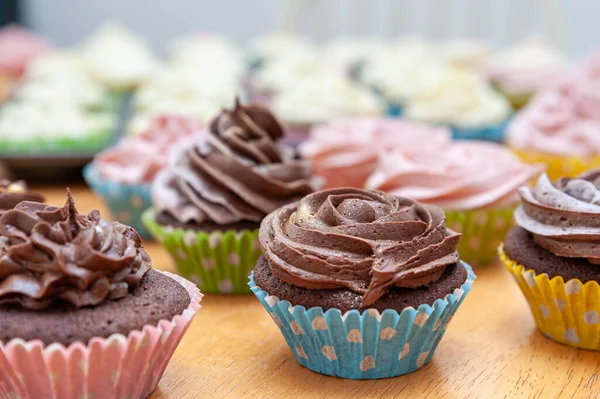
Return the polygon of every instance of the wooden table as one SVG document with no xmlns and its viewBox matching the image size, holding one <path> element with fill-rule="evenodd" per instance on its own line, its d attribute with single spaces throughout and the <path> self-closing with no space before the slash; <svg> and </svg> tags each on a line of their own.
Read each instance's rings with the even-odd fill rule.
<svg viewBox="0 0 600 399">
<path fill-rule="evenodd" d="M 600 396 L 600 353 L 573 349 L 550 341 L 538 332 L 523 296 L 509 274 L 499 263 L 476 271 L 478 277 L 471 292 L 455 317 L 431 362 L 415 373 L 391 379 L 368 381 L 351 381 L 318 375 L 298 365 L 278 329 L 253 295 L 233 297 L 206 295 L 201 309 L 174 356 L 152 399 L 173 398 L 282 398 L 295 397 L 318 398 L 547 398 L 595 398 Z M 71 187 L 80 212 L 87 212 L 92 208 L 98 208 L 104 217 L 111 217 L 86 186 Z M 173 263 L 167 254 L 157 243 L 147 243 L 146 247 L 156 269 L 174 271 Z M 50 204 L 61 205 L 65 202 L 64 187 L 34 187 L 46 195 Z"/>
</svg>

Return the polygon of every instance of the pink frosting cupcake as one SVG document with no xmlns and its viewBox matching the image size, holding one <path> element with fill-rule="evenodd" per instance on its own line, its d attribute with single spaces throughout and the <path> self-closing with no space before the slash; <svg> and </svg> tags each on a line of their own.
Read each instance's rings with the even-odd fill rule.
<svg viewBox="0 0 600 399">
<path fill-rule="evenodd" d="M 0 70 L 14 78 L 20 77 L 24 72 L 29 61 L 51 48 L 49 41 L 17 25 L 12 24 L 0 29 Z"/>
<path fill-rule="evenodd" d="M 512 217 L 514 208 L 519 202 L 517 188 L 527 183 L 542 171 L 542 166 L 522 163 L 511 151 L 498 144 L 478 141 L 460 141 L 451 143 L 443 147 L 434 148 L 422 144 L 421 151 L 409 153 L 398 151 L 390 151 L 383 155 L 379 166 L 366 183 L 367 188 L 381 190 L 396 196 L 412 198 L 420 202 L 440 206 L 446 211 L 448 226 L 464 234 L 458 246 L 461 257 L 475 264 L 488 263 L 496 258 L 496 249 L 504 236 L 513 223 Z"/>
<path fill-rule="evenodd" d="M 362 188 L 369 177 L 378 167 L 380 154 L 386 151 L 394 149 L 403 153 L 411 154 L 420 150 L 425 142 L 431 149 L 447 145 L 450 141 L 450 132 L 444 127 L 433 127 L 423 124 L 392 119 L 347 119 L 335 121 L 327 124 L 319 125 L 312 129 L 308 140 L 300 146 L 300 151 L 303 156 L 312 161 L 315 173 L 327 179 L 326 188 L 342 187 L 346 186 Z"/>
</svg>

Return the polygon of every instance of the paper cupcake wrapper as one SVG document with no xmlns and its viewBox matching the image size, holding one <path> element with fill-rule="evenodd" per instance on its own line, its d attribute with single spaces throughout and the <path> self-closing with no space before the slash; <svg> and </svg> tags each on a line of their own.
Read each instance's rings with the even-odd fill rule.
<svg viewBox="0 0 600 399">
<path fill-rule="evenodd" d="M 91 132 L 83 137 L 75 138 L 65 136 L 65 137 L 50 139 L 33 139 L 21 141 L 9 139 L 0 139 L 0 153 L 31 154 L 49 153 L 72 152 L 94 152 L 104 148 L 110 143 L 113 138 L 113 133 L 109 130 L 103 130 L 101 131 Z"/>
<path fill-rule="evenodd" d="M 317 373 L 349 379 L 375 379 L 393 377 L 415 371 L 430 361 L 447 328 L 448 324 L 469 291 L 476 277 L 470 266 L 462 262 L 468 273 L 467 281 L 459 288 L 444 298 L 436 300 L 433 305 L 422 304 L 416 309 L 409 307 L 399 312 L 389 309 L 381 313 L 374 309 L 362 311 L 352 310 L 343 314 L 337 309 L 330 309 L 324 312 L 321 307 L 307 308 L 293 305 L 269 294 L 256 285 L 252 273 L 249 284 L 251 289 L 280 329 L 296 359 L 301 365 Z"/>
<path fill-rule="evenodd" d="M 600 285 L 595 281 L 590 281 L 584 284 L 578 279 L 573 279 L 565 281 L 560 275 L 550 279 L 546 273 L 537 275 L 534 270 L 529 270 L 524 266 L 518 264 L 507 256 L 501 244 L 498 250 L 501 260 L 513 276 L 523 293 L 530 307 L 538 328 L 544 335 L 560 343 L 579 348 L 596 350 L 600 350 L 600 325 L 599 321 L 600 309 Z"/>
<path fill-rule="evenodd" d="M 97 169 L 93 163 L 89 163 L 83 170 L 83 176 L 87 183 L 92 189 L 105 203 L 116 220 L 132 227 L 137 230 L 141 237 L 148 240 L 153 237 L 142 222 L 142 213 L 152 205 L 151 198 L 151 184 L 126 184 L 115 181 L 105 180 L 100 177 Z"/>
<path fill-rule="evenodd" d="M 128 336 L 115 334 L 107 338 L 94 338 L 86 345 L 81 342 L 76 342 L 67 347 L 60 344 L 53 344 L 46 347 L 40 340 L 27 341 L 15 338 L 7 343 L 0 342 L 0 397 L 5 398 L 36 399 L 70 399 L 91 398 L 114 399 L 129 398 L 134 399 L 147 397 L 154 391 L 180 341 L 198 310 L 202 296 L 195 285 L 178 276 L 164 272 L 185 287 L 191 298 L 190 306 L 180 315 L 176 315 L 172 320 L 162 320 L 155 326 L 148 325 L 141 330 L 132 331 Z"/>
<path fill-rule="evenodd" d="M 387 104 L 386 111 L 386 115 L 392 117 L 402 117 L 404 108 L 402 104 L 390 102 L 388 103 Z"/>
<path fill-rule="evenodd" d="M 455 231 L 462 233 L 457 249 L 462 259 L 474 266 L 478 266 L 485 265 L 497 260 L 497 249 L 507 233 L 514 224 L 514 213 L 515 207 L 500 209 L 485 209 L 465 211 L 446 211 L 446 223 L 448 227 Z"/>
<path fill-rule="evenodd" d="M 505 133 L 508 123 L 508 119 L 500 123 L 479 128 L 464 128 L 453 126 L 451 127 L 453 139 L 458 140 L 479 140 L 490 141 L 500 143 L 504 142 Z"/>
<path fill-rule="evenodd" d="M 155 212 L 151 209 L 143 214 L 143 221 L 154 238 L 164 246 L 174 259 L 178 272 L 183 276 L 197 284 L 203 293 L 230 294 L 247 294 L 251 292 L 247 284 L 248 275 L 252 270 L 262 253 L 258 238 L 258 229 L 237 231 L 231 230 L 208 233 L 201 231 L 187 230 L 161 225 L 155 221 Z"/>
<path fill-rule="evenodd" d="M 518 149 L 514 147 L 510 149 L 521 158 L 525 162 L 531 164 L 546 164 L 546 172 L 551 180 L 555 180 L 562 177 L 574 177 L 590 169 L 596 168 L 600 167 L 600 155 L 589 157 L 579 157 L 561 156 L 552 154 L 548 154 L 532 150 Z"/>
</svg>

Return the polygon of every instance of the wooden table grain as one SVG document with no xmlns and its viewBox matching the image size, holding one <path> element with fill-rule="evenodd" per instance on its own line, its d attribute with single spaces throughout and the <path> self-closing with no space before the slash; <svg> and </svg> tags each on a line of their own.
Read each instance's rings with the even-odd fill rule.
<svg viewBox="0 0 600 399">
<path fill-rule="evenodd" d="M 151 399 L 210 398 L 515 398 L 600 398 L 600 353 L 578 350 L 552 342 L 538 332 L 524 298 L 507 271 L 499 263 L 475 270 L 478 277 L 471 292 L 454 318 L 430 363 L 412 374 L 391 379 L 367 381 L 351 381 L 318 375 L 300 366 L 295 360 L 278 329 L 253 295 L 233 297 L 206 295 L 202 303 L 202 308 L 181 343 Z M 80 212 L 87 212 L 93 208 L 99 209 L 104 217 L 111 218 L 99 200 L 82 184 L 71 188 Z M 166 252 L 157 244 L 148 242 L 146 246 L 156 269 L 174 271 L 174 265 Z M 33 187 L 44 193 L 51 204 L 63 205 L 65 197 L 64 187 Z"/>
</svg>

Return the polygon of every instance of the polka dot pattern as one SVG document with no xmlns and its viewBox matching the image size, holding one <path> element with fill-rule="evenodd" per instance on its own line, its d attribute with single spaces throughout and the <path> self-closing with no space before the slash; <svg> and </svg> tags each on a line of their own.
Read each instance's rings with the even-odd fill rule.
<svg viewBox="0 0 600 399">
<path fill-rule="evenodd" d="M 407 341 L 407 343 L 405 343 L 401 352 L 399 353 L 398 360 L 402 360 L 404 358 L 409 354 L 410 350 L 410 345 Z"/>
<path fill-rule="evenodd" d="M 320 316 L 319 316 L 312 320 L 312 326 L 313 330 L 317 331 L 322 330 L 320 331 L 324 331 L 328 330 L 328 328 L 324 317 Z"/>
<path fill-rule="evenodd" d="M 362 343 L 363 341 L 362 336 L 359 329 L 353 329 L 349 331 L 347 335 L 347 341 L 353 343 Z"/>
<path fill-rule="evenodd" d="M 417 363 L 417 367 L 422 367 L 429 355 L 429 352 L 423 352 L 418 356 Z"/>
<path fill-rule="evenodd" d="M 223 280 L 218 284 L 218 288 L 220 292 L 228 294 L 229 293 L 233 292 L 233 283 L 229 280 Z"/>
<path fill-rule="evenodd" d="M 334 347 L 332 346 L 323 346 L 322 348 L 322 352 L 325 357 L 329 360 L 332 361 L 337 360 L 337 358 Z"/>
<path fill-rule="evenodd" d="M 375 368 L 376 366 L 373 356 L 368 355 L 364 357 L 360 364 L 360 368 L 362 372 L 366 372 L 367 371 Z"/>
<path fill-rule="evenodd" d="M 380 331 L 380 339 L 387 340 L 391 340 L 394 336 L 396 334 L 396 330 L 390 327 L 386 327 Z"/>
<path fill-rule="evenodd" d="M 598 324 L 599 320 L 598 313 L 594 310 L 588 310 L 590 311 L 586 311 L 583 315 L 583 319 L 586 324 Z"/>
<path fill-rule="evenodd" d="M 539 305 L 539 310 L 544 318 L 548 318 L 550 314 L 550 312 L 547 306 L 543 305 Z"/>
</svg>

